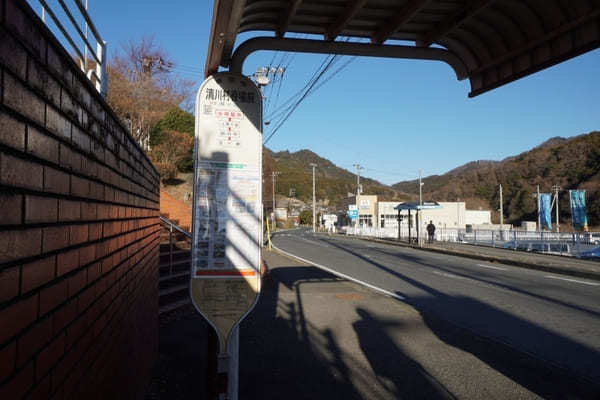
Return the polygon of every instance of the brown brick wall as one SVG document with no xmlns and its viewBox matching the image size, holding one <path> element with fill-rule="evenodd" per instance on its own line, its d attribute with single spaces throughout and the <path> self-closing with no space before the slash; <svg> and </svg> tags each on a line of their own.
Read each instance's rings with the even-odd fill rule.
<svg viewBox="0 0 600 400">
<path fill-rule="evenodd" d="M 118 122 L 116 117 L 71 59 L 24 1 L 0 0 L 0 399 L 39 398 L 142 398 L 157 350 L 159 206 L 159 176 L 147 158 Z"/>
</svg>

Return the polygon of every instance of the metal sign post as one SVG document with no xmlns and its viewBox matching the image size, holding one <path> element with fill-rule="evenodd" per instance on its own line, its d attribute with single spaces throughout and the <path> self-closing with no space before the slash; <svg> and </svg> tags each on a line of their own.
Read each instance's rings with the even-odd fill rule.
<svg viewBox="0 0 600 400">
<path fill-rule="evenodd" d="M 221 380 L 227 375 L 227 394 L 219 393 L 219 399 L 237 400 L 238 324 L 257 303 L 261 287 L 260 271 L 262 232 L 262 134 L 262 101 L 260 92 L 253 82 L 240 74 L 222 72 L 211 76 L 204 81 L 197 94 L 195 111 L 194 180 L 192 253 L 190 292 L 193 305 L 208 321 L 216 331 L 219 343 L 218 367 Z"/>
</svg>

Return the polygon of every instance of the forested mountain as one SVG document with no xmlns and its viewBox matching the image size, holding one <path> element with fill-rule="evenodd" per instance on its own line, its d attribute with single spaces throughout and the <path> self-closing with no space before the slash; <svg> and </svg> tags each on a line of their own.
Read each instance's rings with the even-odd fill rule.
<svg viewBox="0 0 600 400">
<path fill-rule="evenodd" d="M 536 185 L 540 186 L 540 192 L 552 192 L 552 185 L 559 185 L 563 190 L 560 194 L 559 208 L 562 222 L 570 218 L 568 189 L 587 189 L 588 220 L 590 225 L 600 225 L 600 132 L 595 131 L 590 133 L 570 138 L 553 138 L 531 150 L 516 156 L 507 158 L 501 161 L 477 161 L 468 163 L 445 174 L 423 178 L 423 196 L 425 200 L 446 201 L 466 200 L 468 209 L 480 207 L 495 210 L 499 209 L 499 185 L 502 184 L 505 221 L 510 222 L 536 219 L 536 201 L 533 195 L 536 191 Z M 414 196 L 418 193 L 418 180 L 400 182 L 391 186 L 400 191 L 410 193 Z M 493 218 L 498 221 L 498 212 Z"/>
<path fill-rule="evenodd" d="M 276 178 L 276 194 L 289 197 L 291 188 L 295 190 L 295 197 L 304 201 L 312 201 L 312 170 L 311 163 L 318 164 L 315 172 L 316 180 L 316 200 L 328 200 L 330 204 L 335 204 L 340 200 L 346 197 L 348 193 L 356 193 L 356 174 L 335 165 L 330 161 L 321 157 L 309 150 L 302 150 L 292 153 L 288 151 L 273 152 L 265 148 L 263 153 L 264 198 L 266 202 L 271 198 L 272 190 L 271 172 L 276 171 L 280 173 Z M 364 194 L 377 194 L 383 199 L 400 201 L 409 199 L 409 197 L 390 187 L 374 180 L 361 177 L 361 182 Z"/>
</svg>

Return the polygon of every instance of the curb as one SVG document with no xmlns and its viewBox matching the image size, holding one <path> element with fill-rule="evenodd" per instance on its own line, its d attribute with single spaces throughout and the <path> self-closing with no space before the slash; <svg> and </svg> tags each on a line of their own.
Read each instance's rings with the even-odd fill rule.
<svg viewBox="0 0 600 400">
<path fill-rule="evenodd" d="M 427 247 L 420 247 L 388 240 L 358 236 L 349 236 L 334 234 L 338 236 L 357 240 L 361 240 L 386 244 L 426 251 L 449 255 L 457 256 L 479 260 L 499 263 L 529 269 L 582 278 L 590 279 L 600 281 L 600 271 L 596 272 L 591 271 L 575 270 L 567 268 L 555 267 L 541 265 L 528 262 L 511 259 L 503 259 L 495 256 L 456 251 L 447 249 Z"/>
</svg>

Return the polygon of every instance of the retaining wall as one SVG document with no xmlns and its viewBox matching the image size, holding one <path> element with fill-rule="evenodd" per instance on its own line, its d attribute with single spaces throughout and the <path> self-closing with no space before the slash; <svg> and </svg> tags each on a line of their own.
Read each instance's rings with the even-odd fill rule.
<svg viewBox="0 0 600 400">
<path fill-rule="evenodd" d="M 146 156 L 118 122 L 116 117 L 88 80 L 24 0 L 0 0 L 0 398 L 139 398 L 143 396 L 157 350 L 159 211 L 159 176 Z"/>
</svg>

